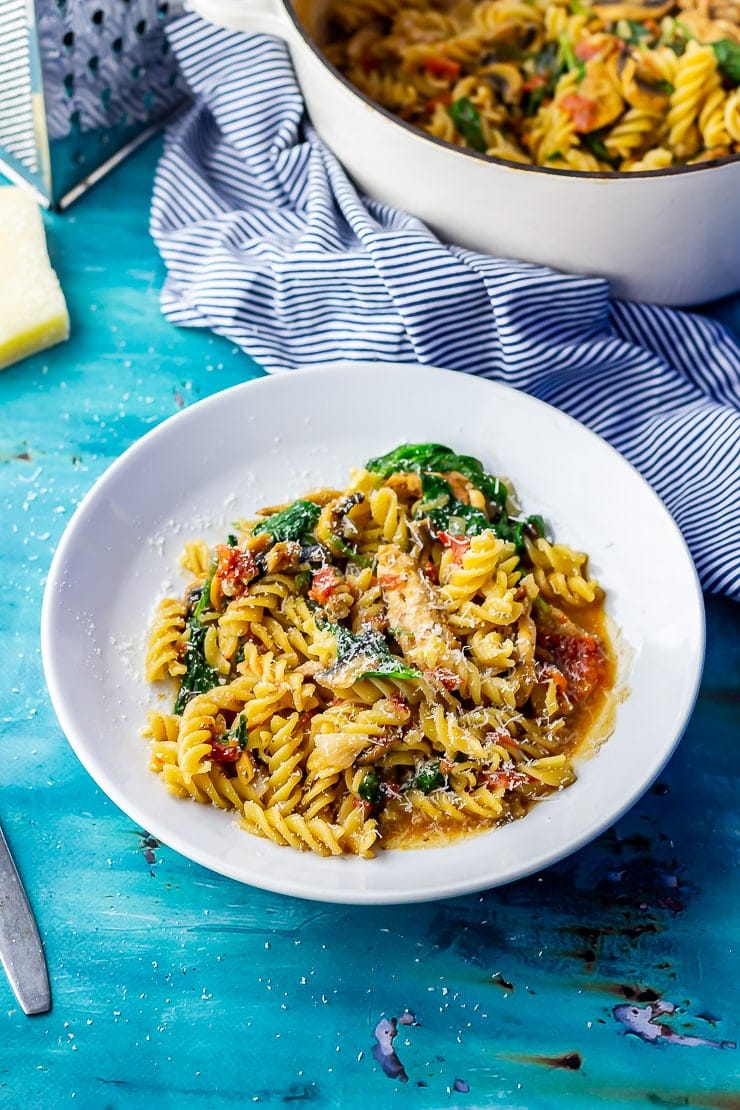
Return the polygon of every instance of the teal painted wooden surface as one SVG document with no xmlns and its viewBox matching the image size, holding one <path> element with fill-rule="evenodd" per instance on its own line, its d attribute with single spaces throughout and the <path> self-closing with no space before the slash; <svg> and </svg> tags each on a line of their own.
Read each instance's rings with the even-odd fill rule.
<svg viewBox="0 0 740 1110">
<path fill-rule="evenodd" d="M 45 690 L 37 635 L 42 591 L 52 552 L 76 504 L 97 477 L 134 439 L 185 404 L 261 372 L 249 359 L 220 338 L 167 325 L 157 307 L 163 271 L 146 229 L 151 178 L 158 150 L 155 143 L 124 164 L 64 217 L 47 217 L 50 250 L 70 303 L 74 337 L 66 344 L 9 369 L 0 376 L 0 502 L 3 514 L 1 639 L 3 674 L 0 726 L 4 773 L 0 817 L 27 885 L 46 946 L 54 1000 L 52 1013 L 27 1019 L 0 974 L 0 1105 L 4 1107 L 194 1108 L 305 1103 L 319 1107 L 498 1107 L 543 1110 L 554 1107 L 740 1106 L 740 1054 L 704 1043 L 740 1040 L 740 1017 L 733 952 L 738 933 L 736 874 L 738 613 L 730 603 L 708 598 L 708 659 L 700 697 L 685 738 L 658 784 L 616 827 L 568 860 L 536 876 L 495 891 L 416 907 L 356 909 L 304 902 L 251 889 L 210 873 L 153 842 L 103 795 L 80 766 L 59 729 Z M 639 1023 L 660 1003 L 678 1008 L 669 1021 L 679 1040 L 659 1043 L 628 1034 L 614 1008 L 632 1003 Z M 388 1078 L 372 1054 L 378 1021 L 404 1016 L 394 1045 L 408 1081 Z M 738 300 L 713 310 L 738 327 Z"/>
</svg>

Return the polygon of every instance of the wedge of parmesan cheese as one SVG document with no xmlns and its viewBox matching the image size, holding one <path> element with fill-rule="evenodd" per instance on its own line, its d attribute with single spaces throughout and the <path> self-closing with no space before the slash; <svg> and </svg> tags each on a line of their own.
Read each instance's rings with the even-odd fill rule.
<svg viewBox="0 0 740 1110">
<path fill-rule="evenodd" d="M 69 317 L 63 293 L 49 260 L 43 223 L 38 205 L 29 191 L 19 187 L 3 186 L 0 190 L 0 369 L 69 337 Z"/>
</svg>

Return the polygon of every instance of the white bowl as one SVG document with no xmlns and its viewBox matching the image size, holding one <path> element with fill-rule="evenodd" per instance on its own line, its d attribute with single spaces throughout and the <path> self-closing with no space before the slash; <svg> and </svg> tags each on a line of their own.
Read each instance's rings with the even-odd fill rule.
<svg viewBox="0 0 740 1110">
<path fill-rule="evenodd" d="M 169 418 L 127 450 L 96 483 L 74 515 L 56 551 L 46 585 L 42 615 L 43 662 L 53 704 L 68 739 L 91 776 L 121 809 L 160 841 L 209 868 L 243 882 L 296 896 L 345 903 L 399 903 L 439 898 L 495 886 L 534 872 L 567 855 L 599 834 L 640 797 L 670 757 L 692 709 L 701 673 L 704 643 L 702 597 L 691 558 L 669 513 L 636 471 L 604 441 L 555 408 L 502 385 L 430 367 L 370 363 L 322 367 L 249 382 L 214 395 Z M 158 598 L 184 589 L 176 564 L 187 537 L 222 542 L 234 519 L 322 484 L 345 485 L 349 469 L 405 441 L 438 441 L 480 458 L 489 470 L 512 479 L 525 512 L 541 512 L 556 537 L 590 554 L 592 571 L 606 588 L 608 613 L 621 630 L 621 682 L 630 692 L 617 711 L 615 733 L 581 766 L 576 784 L 540 803 L 516 823 L 439 848 L 380 852 L 374 860 L 323 858 L 266 842 L 238 828 L 234 815 L 173 797 L 147 768 L 148 748 L 139 731 L 158 696 L 143 679 L 147 630 Z"/>
</svg>

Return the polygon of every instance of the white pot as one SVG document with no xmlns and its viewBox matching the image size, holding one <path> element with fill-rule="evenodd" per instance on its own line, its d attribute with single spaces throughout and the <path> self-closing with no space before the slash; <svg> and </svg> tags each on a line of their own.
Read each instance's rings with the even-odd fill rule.
<svg viewBox="0 0 740 1110">
<path fill-rule="evenodd" d="M 413 128 L 363 97 L 325 60 L 296 17 L 290 0 L 190 0 L 189 8 L 211 21 L 235 30 L 273 34 L 286 40 L 310 118 L 321 138 L 340 160 L 362 192 L 419 217 L 443 239 L 483 253 L 543 264 L 567 272 L 606 277 L 615 297 L 671 305 L 693 305 L 716 299 L 740 290 L 740 156 L 720 162 L 633 174 L 587 174 L 505 163 L 449 145 Z"/>
</svg>

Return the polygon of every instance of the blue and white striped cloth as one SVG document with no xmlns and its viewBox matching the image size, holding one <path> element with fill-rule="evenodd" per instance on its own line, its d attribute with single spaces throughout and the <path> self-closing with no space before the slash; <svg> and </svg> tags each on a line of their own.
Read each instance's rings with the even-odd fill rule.
<svg viewBox="0 0 740 1110">
<path fill-rule="evenodd" d="M 555 273 L 543 267 L 488 257 L 440 242 L 419 220 L 362 197 L 304 119 L 304 107 L 285 44 L 270 37 L 229 33 L 189 15 L 174 22 L 168 34 L 196 103 L 169 131 L 154 185 L 151 229 L 168 271 L 162 295 L 163 311 L 177 325 L 208 327 L 234 341 L 271 373 L 336 359 L 414 361 L 482 375 L 524 390 L 568 412 L 608 440 L 644 475 L 673 514 L 693 554 L 704 588 L 740 598 L 740 348 L 718 322 L 677 310 L 611 301 L 605 281 Z"/>
</svg>

